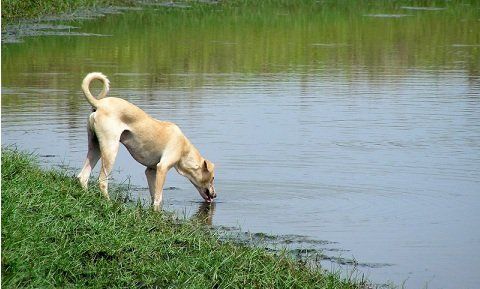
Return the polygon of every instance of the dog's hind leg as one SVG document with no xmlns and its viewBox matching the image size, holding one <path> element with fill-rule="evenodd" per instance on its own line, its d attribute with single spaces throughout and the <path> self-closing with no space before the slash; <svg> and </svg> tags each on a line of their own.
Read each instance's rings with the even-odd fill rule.
<svg viewBox="0 0 480 289">
<path fill-rule="evenodd" d="M 147 168 L 145 171 L 146 179 L 147 177 L 147 182 L 149 187 L 149 191 L 151 196 L 151 201 L 153 205 L 154 201 L 155 195 L 156 175 L 156 169 Z"/>
<path fill-rule="evenodd" d="M 103 138 L 99 138 L 99 142 L 101 155 L 101 165 L 99 179 L 99 183 L 100 189 L 103 194 L 105 198 L 109 199 L 108 188 L 108 179 L 112 170 L 115 159 L 118 152 L 120 142 L 119 141 L 120 137 L 106 137 L 103 134 Z"/>
<path fill-rule="evenodd" d="M 83 167 L 81 171 L 77 177 L 79 179 L 80 183 L 85 190 L 88 188 L 88 182 L 92 169 L 94 168 L 100 157 L 100 150 L 98 140 L 94 134 L 94 133 L 89 127 L 87 128 L 88 134 L 88 151 L 86 159 Z"/>
</svg>

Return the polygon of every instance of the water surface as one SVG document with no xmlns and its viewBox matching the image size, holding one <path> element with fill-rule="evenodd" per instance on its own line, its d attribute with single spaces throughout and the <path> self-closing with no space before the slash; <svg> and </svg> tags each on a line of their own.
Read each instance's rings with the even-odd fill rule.
<svg viewBox="0 0 480 289">
<path fill-rule="evenodd" d="M 206 208 L 190 183 L 172 171 L 167 177 L 164 207 L 187 216 L 209 213 L 213 225 L 238 228 L 242 231 L 288 236 L 302 248 L 322 249 L 327 257 L 323 264 L 329 269 L 345 264 L 356 264 L 360 273 L 377 283 L 405 284 L 405 288 L 479 288 L 480 281 L 480 109 L 480 8 L 473 4 L 457 5 L 439 2 L 433 7 L 414 6 L 415 2 L 398 3 L 366 2 L 354 6 L 326 1 L 305 1 L 304 5 L 248 7 L 238 8 L 215 5 L 198 10 L 151 6 L 93 20 L 71 21 L 57 24 L 74 27 L 75 36 L 47 35 L 23 39 L 23 43 L 2 45 L 2 143 L 37 152 L 45 164 L 60 165 L 79 170 L 86 155 L 86 122 L 90 109 L 80 90 L 80 82 L 89 71 L 101 71 L 111 79 L 111 96 L 128 99 L 156 118 L 176 122 L 205 157 L 216 163 L 218 200 L 214 207 Z M 149 199 L 143 168 L 122 148 L 117 159 L 113 175 L 116 182 L 133 184 L 132 198 Z"/>
</svg>

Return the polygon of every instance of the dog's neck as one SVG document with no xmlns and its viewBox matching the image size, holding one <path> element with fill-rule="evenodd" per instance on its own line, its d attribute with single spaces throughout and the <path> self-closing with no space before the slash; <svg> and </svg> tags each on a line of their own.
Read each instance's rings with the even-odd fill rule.
<svg viewBox="0 0 480 289">
<path fill-rule="evenodd" d="M 189 142 L 187 146 L 186 145 L 187 150 L 185 150 L 182 156 L 178 162 L 175 166 L 178 173 L 186 177 L 191 181 L 195 181 L 195 177 L 194 172 L 198 170 L 201 167 L 203 159 L 197 149 Z"/>
</svg>

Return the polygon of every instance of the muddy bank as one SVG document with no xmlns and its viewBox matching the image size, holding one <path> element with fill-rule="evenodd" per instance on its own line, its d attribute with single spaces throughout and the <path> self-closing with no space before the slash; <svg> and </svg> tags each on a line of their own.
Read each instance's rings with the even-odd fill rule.
<svg viewBox="0 0 480 289">
<path fill-rule="evenodd" d="M 329 262 L 337 265 L 350 266 L 352 270 L 359 267 L 370 268 L 379 268 L 394 265 L 387 263 L 376 263 L 360 262 L 354 258 L 347 249 L 340 248 L 338 243 L 334 241 L 313 239 L 303 235 L 290 234 L 282 235 L 271 235 L 260 232 L 254 233 L 241 231 L 239 228 L 231 227 L 219 226 L 214 228 L 221 233 L 223 239 L 246 245 L 257 247 L 262 247 L 272 252 L 280 253 L 286 251 L 293 257 L 308 264 L 316 264 L 325 262 Z"/>
</svg>

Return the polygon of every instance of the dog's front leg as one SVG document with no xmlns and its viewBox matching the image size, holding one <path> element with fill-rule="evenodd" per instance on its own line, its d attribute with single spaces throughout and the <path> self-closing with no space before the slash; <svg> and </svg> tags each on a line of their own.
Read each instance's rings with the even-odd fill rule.
<svg viewBox="0 0 480 289">
<path fill-rule="evenodd" d="M 179 152 L 175 146 L 173 150 L 165 150 L 161 159 L 159 163 L 156 165 L 154 187 L 153 189 L 154 193 L 152 193 L 152 187 L 150 184 L 153 180 L 152 172 L 147 169 L 146 173 L 147 175 L 147 179 L 150 178 L 149 182 L 149 186 L 152 195 L 153 205 L 155 211 L 160 211 L 161 207 L 162 200 L 163 194 L 163 188 L 165 181 L 166 175 L 169 169 L 177 163 L 180 157 Z"/>
<path fill-rule="evenodd" d="M 159 164 L 157 167 L 155 177 L 155 186 L 154 190 L 153 203 L 154 211 L 160 211 L 161 207 L 161 204 L 163 196 L 163 188 L 165 181 L 166 175 L 168 171 L 168 167 Z"/>
</svg>

